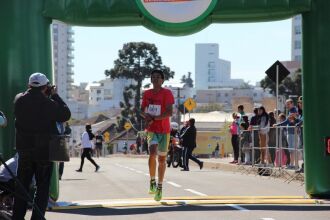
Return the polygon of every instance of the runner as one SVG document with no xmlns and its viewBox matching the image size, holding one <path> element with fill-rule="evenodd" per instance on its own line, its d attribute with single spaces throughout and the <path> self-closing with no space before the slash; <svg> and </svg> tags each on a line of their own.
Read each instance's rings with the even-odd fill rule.
<svg viewBox="0 0 330 220">
<path fill-rule="evenodd" d="M 142 104 L 142 116 L 145 118 L 147 131 L 147 137 L 149 149 L 149 161 L 150 185 L 149 194 L 155 194 L 154 198 L 156 201 L 160 201 L 162 197 L 162 185 L 164 177 L 166 166 L 166 159 L 168 147 L 170 136 L 170 118 L 172 115 L 172 106 L 174 103 L 174 98 L 171 91 L 162 87 L 164 80 L 164 73 L 160 70 L 153 70 L 151 73 L 151 81 L 153 85 L 153 89 L 148 90 L 144 92 Z M 155 174 L 156 176 L 156 160 L 158 154 L 158 185 L 156 185 Z"/>
</svg>

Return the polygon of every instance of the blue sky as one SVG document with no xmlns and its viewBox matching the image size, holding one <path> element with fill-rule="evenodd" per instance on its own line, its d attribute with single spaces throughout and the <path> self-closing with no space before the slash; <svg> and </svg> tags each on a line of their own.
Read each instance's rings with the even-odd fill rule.
<svg viewBox="0 0 330 220">
<path fill-rule="evenodd" d="M 175 73 L 174 81 L 179 82 L 182 75 L 190 71 L 193 75 L 194 80 L 195 58 L 195 43 L 219 43 L 219 58 L 231 61 L 232 78 L 241 78 L 254 84 L 264 78 L 266 70 L 277 60 L 291 60 L 291 19 L 287 20 L 273 22 L 234 24 L 213 24 L 200 32 L 195 34 L 181 37 L 172 37 L 160 35 L 150 31 L 143 27 L 138 26 L 130 27 L 109 27 L 103 28 L 97 27 L 74 27 L 75 34 L 74 51 L 75 56 L 74 63 L 74 83 L 98 81 L 105 78 L 103 70 L 113 68 L 113 61 L 118 58 L 118 50 L 122 48 L 123 44 L 127 42 L 137 42 L 142 41 L 156 44 L 159 54 L 162 58 L 164 64 L 170 67 Z"/>
</svg>

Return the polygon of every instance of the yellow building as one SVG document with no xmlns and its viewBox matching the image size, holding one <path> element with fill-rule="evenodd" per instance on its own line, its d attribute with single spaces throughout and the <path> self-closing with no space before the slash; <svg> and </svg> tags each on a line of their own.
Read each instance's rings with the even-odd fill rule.
<svg viewBox="0 0 330 220">
<path fill-rule="evenodd" d="M 229 126 L 232 120 L 231 112 L 229 113 L 214 111 L 216 112 L 202 113 L 191 113 L 190 118 L 195 118 L 195 124 L 197 131 L 197 146 L 193 153 L 197 155 L 211 155 L 214 150 L 216 146 L 217 142 L 219 142 L 220 147 L 224 146 L 225 153 L 231 153 L 232 151 L 231 140 L 231 136 L 229 132 Z M 184 118 L 182 115 L 182 121 L 189 120 L 189 116 L 187 113 Z"/>
</svg>

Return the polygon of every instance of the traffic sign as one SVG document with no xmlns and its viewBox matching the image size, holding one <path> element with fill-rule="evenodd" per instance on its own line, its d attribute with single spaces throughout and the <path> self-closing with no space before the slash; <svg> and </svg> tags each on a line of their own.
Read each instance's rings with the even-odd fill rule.
<svg viewBox="0 0 330 220">
<path fill-rule="evenodd" d="M 277 61 L 265 72 L 272 81 L 276 83 L 276 69 L 278 65 L 278 80 L 279 80 L 278 84 L 280 84 L 283 79 L 290 74 L 290 71 L 279 61 Z"/>
<path fill-rule="evenodd" d="M 188 98 L 184 103 L 185 108 L 189 111 L 194 110 L 192 109 L 196 108 L 196 103 L 194 99 L 190 98 Z"/>
<path fill-rule="evenodd" d="M 127 131 L 128 130 L 132 127 L 130 123 L 128 122 L 127 121 L 124 125 L 124 127 Z"/>
<path fill-rule="evenodd" d="M 104 136 L 104 140 L 107 142 L 111 141 L 110 140 L 110 134 L 107 130 L 103 135 Z"/>
</svg>

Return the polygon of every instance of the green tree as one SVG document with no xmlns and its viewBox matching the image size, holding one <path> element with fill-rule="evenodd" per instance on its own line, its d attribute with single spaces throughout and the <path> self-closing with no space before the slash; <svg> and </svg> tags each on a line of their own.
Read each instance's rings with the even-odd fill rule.
<svg viewBox="0 0 330 220">
<path fill-rule="evenodd" d="M 295 72 L 294 77 L 286 77 L 279 85 L 279 95 L 284 95 L 287 97 L 290 95 L 301 95 L 302 93 L 302 76 L 301 69 L 299 69 Z M 271 94 L 276 95 L 276 84 L 267 76 L 260 82 L 261 86 L 264 90 L 268 88 L 269 89 Z"/>
<path fill-rule="evenodd" d="M 187 75 L 183 75 L 181 79 L 181 83 L 184 83 L 184 87 L 185 86 L 192 88 L 193 88 L 193 79 L 191 77 L 192 73 L 190 72 L 189 71 Z"/>
<path fill-rule="evenodd" d="M 136 81 L 136 85 L 131 85 L 125 89 L 124 94 L 124 102 L 125 103 L 121 102 L 122 109 L 123 109 L 121 121 L 118 125 L 118 129 L 122 130 L 123 121 L 125 117 L 132 119 L 137 127 L 140 127 L 141 119 L 141 115 L 132 110 L 135 109 L 140 109 L 141 104 L 140 102 L 142 82 L 147 78 L 150 78 L 150 74 L 153 69 L 159 69 L 163 71 L 166 79 L 173 78 L 174 72 L 170 70 L 170 68 L 164 65 L 163 65 L 161 57 L 159 56 L 157 47 L 153 44 L 148 43 L 144 42 L 131 42 L 123 45 L 122 49 L 118 50 L 118 56 L 119 58 L 114 61 L 114 67 L 109 70 L 105 70 L 105 75 L 109 76 L 113 79 L 117 78 L 121 78 L 132 79 Z M 130 98 L 134 98 L 134 105 L 130 104 Z M 125 95 L 127 96 L 125 99 Z"/>
<path fill-rule="evenodd" d="M 240 85 L 240 89 L 250 89 L 253 87 L 249 84 L 249 80 L 248 82 L 244 82 L 244 83 Z"/>
</svg>

